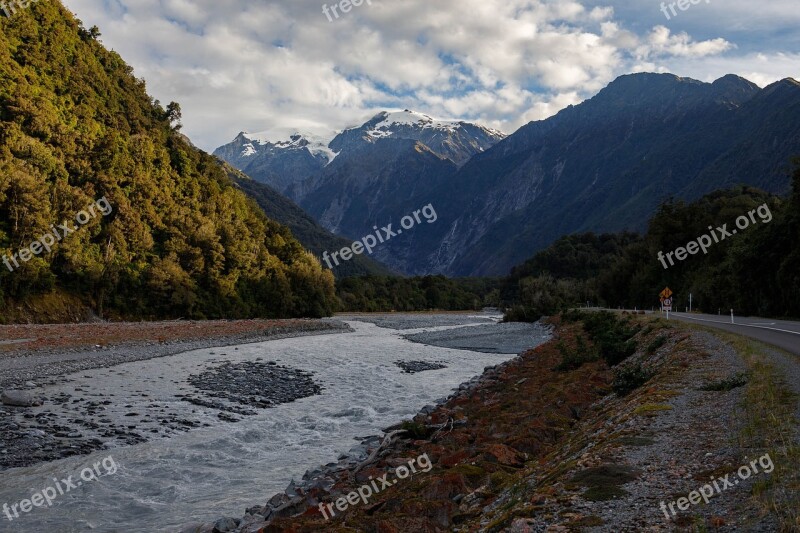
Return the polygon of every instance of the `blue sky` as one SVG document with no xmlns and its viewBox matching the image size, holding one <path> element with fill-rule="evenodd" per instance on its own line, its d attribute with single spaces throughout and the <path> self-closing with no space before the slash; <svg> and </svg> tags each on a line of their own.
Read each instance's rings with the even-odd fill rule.
<svg viewBox="0 0 800 533">
<path fill-rule="evenodd" d="M 729 73 L 739 74 L 762 86 L 786 77 L 800 77 L 800 11 L 795 0 L 772 0 L 768 3 L 737 0 L 697 0 L 667 19 L 658 0 L 567 0 L 367 0 L 337 18 L 325 16 L 322 6 L 335 4 L 328 0 L 64 0 L 65 5 L 88 25 L 99 25 L 104 45 L 119 52 L 147 82 L 149 92 L 163 102 L 178 101 L 183 106 L 184 132 L 207 151 L 231 140 L 240 131 L 255 132 L 280 128 L 295 128 L 323 135 L 361 122 L 385 108 L 413 109 L 441 118 L 464 118 L 510 133 L 531 120 L 539 120 L 592 96 L 620 74 L 645 71 L 668 72 L 709 82 Z"/>
</svg>

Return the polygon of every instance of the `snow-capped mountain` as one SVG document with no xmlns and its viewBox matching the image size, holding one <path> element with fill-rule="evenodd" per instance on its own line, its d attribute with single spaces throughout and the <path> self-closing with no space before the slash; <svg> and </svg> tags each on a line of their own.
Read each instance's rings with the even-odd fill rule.
<svg viewBox="0 0 800 533">
<path fill-rule="evenodd" d="M 257 180 L 285 192 L 302 181 L 317 176 L 340 155 L 346 158 L 382 140 L 397 141 L 418 141 L 439 156 L 461 166 L 474 155 L 484 151 L 506 137 L 501 132 L 463 121 L 455 120 L 439 120 L 421 113 L 405 110 L 379 113 L 362 125 L 339 132 L 315 133 L 286 128 L 279 128 L 259 133 L 241 133 L 230 143 L 215 150 L 214 154 L 238 168 Z M 309 190 L 307 186 L 293 187 L 296 192 Z"/>
<path fill-rule="evenodd" d="M 328 231 L 354 239 L 373 232 L 373 226 L 394 223 L 407 214 L 413 198 L 429 198 L 425 204 L 413 205 L 417 210 L 435 199 L 431 193 L 443 184 L 474 156 L 483 153 L 506 137 L 503 133 L 464 121 L 436 119 L 425 114 L 405 110 L 380 112 L 361 125 L 346 129 L 333 137 L 315 136 L 287 130 L 256 134 L 240 134 L 234 142 L 216 150 L 215 154 L 243 171 L 256 180 L 271 185 L 296 202 Z M 376 251 L 374 257 L 394 270 L 405 271 L 414 260 L 414 244 L 423 235 L 410 234 L 408 238 Z"/>
<path fill-rule="evenodd" d="M 256 133 L 241 132 L 232 142 L 217 149 L 214 154 L 251 176 L 283 192 L 289 186 L 296 181 L 312 175 L 330 163 L 338 154 L 328 147 L 337 132 L 331 132 L 327 135 L 293 129 L 283 128 Z"/>
<path fill-rule="evenodd" d="M 474 155 L 487 149 L 506 137 L 502 132 L 467 122 L 456 120 L 440 120 L 421 113 L 405 110 L 390 112 L 381 112 L 359 127 L 347 129 L 334 138 L 330 145 L 333 150 L 340 151 L 357 148 L 365 143 L 373 143 L 382 139 L 401 139 L 419 141 L 436 153 L 460 166 Z"/>
</svg>

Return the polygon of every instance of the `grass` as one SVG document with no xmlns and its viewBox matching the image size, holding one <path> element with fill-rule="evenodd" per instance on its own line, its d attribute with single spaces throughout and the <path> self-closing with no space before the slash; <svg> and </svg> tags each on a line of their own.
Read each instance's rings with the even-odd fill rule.
<svg viewBox="0 0 800 533">
<path fill-rule="evenodd" d="M 668 341 L 668 337 L 664 335 L 660 335 L 652 342 L 647 346 L 646 351 L 647 355 L 652 355 Z"/>
<path fill-rule="evenodd" d="M 777 370 L 767 363 L 766 351 L 782 352 L 778 348 L 768 347 L 759 342 L 702 326 L 691 326 L 712 333 L 730 344 L 737 350 L 749 367 L 749 376 L 744 394 L 745 398 L 741 408 L 745 423 L 739 437 L 741 448 L 748 450 L 751 456 L 769 453 L 776 467 L 770 475 L 761 477 L 753 486 L 753 496 L 765 512 L 773 513 L 780 520 L 781 531 L 800 531 L 800 471 L 797 466 L 800 462 L 800 447 L 797 442 L 796 428 L 798 423 L 794 416 L 798 398 L 790 391 Z M 795 356 L 785 354 L 789 359 Z"/>
<path fill-rule="evenodd" d="M 645 404 L 636 408 L 634 412 L 635 415 L 639 415 L 654 416 L 659 412 L 672 410 L 674 408 L 672 406 L 665 404 Z"/>
<path fill-rule="evenodd" d="M 570 483 L 588 488 L 582 495 L 584 499 L 591 501 L 606 501 L 629 495 L 621 486 L 626 483 L 633 481 L 639 477 L 639 472 L 631 467 L 624 465 L 610 464 L 587 469 L 576 473 Z"/>
<path fill-rule="evenodd" d="M 711 382 L 700 389 L 706 391 L 727 392 L 746 385 L 748 383 L 749 377 L 747 373 L 739 373 L 717 381 Z"/>
</svg>

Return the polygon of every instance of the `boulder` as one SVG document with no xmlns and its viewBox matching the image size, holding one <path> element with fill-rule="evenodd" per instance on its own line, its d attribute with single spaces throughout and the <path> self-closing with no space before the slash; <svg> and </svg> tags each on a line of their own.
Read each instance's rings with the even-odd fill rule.
<svg viewBox="0 0 800 533">
<path fill-rule="evenodd" d="M 44 402 L 29 391 L 25 391 L 5 390 L 0 396 L 0 400 L 4 405 L 18 407 L 28 407 L 41 406 Z"/>
<path fill-rule="evenodd" d="M 229 533 L 234 531 L 238 528 L 240 521 L 232 518 L 224 517 L 216 521 L 214 525 L 213 533 Z"/>
</svg>

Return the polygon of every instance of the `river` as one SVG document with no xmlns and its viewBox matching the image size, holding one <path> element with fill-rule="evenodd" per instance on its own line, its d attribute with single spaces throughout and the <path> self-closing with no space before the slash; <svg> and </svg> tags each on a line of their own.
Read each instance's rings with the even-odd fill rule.
<svg viewBox="0 0 800 533">
<path fill-rule="evenodd" d="M 71 475 L 76 486 L 82 470 L 98 463 L 101 477 L 85 475 L 86 481 L 52 499 L 52 506 L 35 507 L 12 521 L 0 514 L 0 531 L 23 532 L 60 531 L 144 532 L 177 531 L 189 523 L 215 520 L 222 516 L 242 516 L 246 507 L 263 503 L 309 469 L 335 460 L 365 436 L 380 434 L 380 430 L 416 414 L 424 406 L 435 402 L 488 367 L 508 360 L 517 354 L 490 353 L 440 347 L 405 340 L 402 334 L 495 324 L 495 317 L 475 316 L 457 326 L 440 326 L 399 331 L 364 322 L 347 320 L 355 332 L 294 338 L 197 351 L 77 373 L 44 391 L 47 397 L 78 391 L 107 402 L 107 418 L 123 417 L 131 411 L 143 411 L 154 405 L 210 425 L 172 436 L 4 472 L 0 500 L 10 506 L 52 486 Z M 267 361 L 312 373 L 314 381 L 323 387 L 323 393 L 259 411 L 237 423 L 222 422 L 215 411 L 181 401 L 176 395 L 191 392 L 188 376 L 223 362 Z M 403 373 L 396 361 L 428 361 L 444 364 L 446 368 L 413 374 Z M 548 332 L 531 325 L 530 348 L 545 341 Z"/>
</svg>

